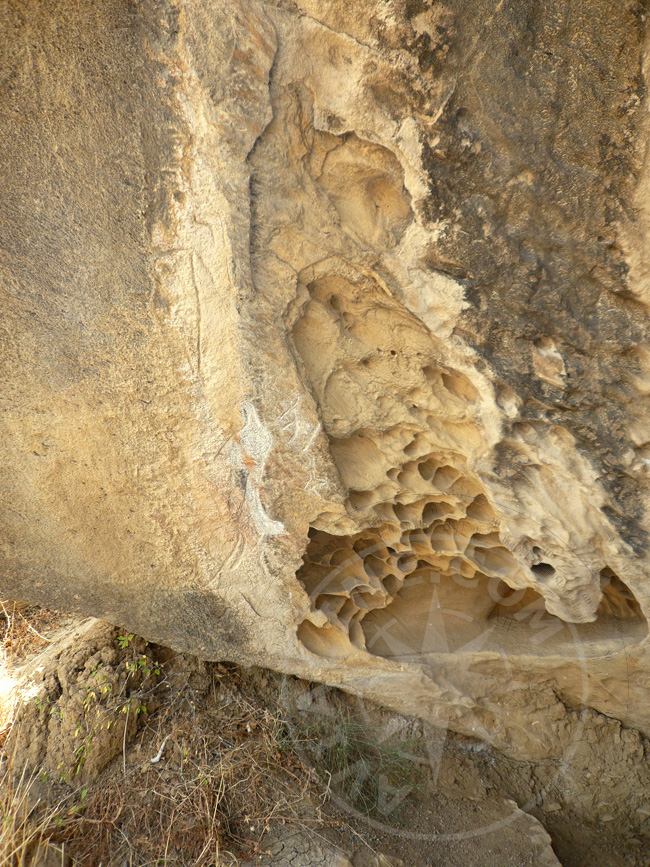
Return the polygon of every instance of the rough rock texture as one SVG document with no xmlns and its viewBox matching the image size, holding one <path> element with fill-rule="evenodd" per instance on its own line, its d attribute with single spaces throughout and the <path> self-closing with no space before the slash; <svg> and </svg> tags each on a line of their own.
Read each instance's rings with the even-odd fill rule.
<svg viewBox="0 0 650 867">
<path fill-rule="evenodd" d="M 105 618 L 161 643 L 209 657 L 260 664 L 328 682 L 528 757 L 558 755 L 571 748 L 568 718 L 586 704 L 650 733 L 648 630 L 650 348 L 647 344 L 650 207 L 645 68 L 645 4 L 636 0 L 450 1 L 232 0 L 110 0 L 101 4 L 28 0 L 0 3 L 0 272 L 3 384 L 0 560 L 3 594 Z"/>
</svg>

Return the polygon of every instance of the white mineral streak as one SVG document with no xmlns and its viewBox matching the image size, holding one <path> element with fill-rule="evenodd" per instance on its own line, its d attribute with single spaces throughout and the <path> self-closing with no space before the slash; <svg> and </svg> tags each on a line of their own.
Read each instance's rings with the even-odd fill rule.
<svg viewBox="0 0 650 867">
<path fill-rule="evenodd" d="M 246 483 L 245 494 L 255 525 L 262 536 L 278 535 L 286 530 L 282 522 L 271 519 L 266 512 L 260 500 L 260 488 L 263 483 L 267 457 L 272 447 L 272 437 L 262 423 L 252 402 L 246 402 L 241 406 L 245 422 L 240 434 L 240 448 L 233 446 L 231 450 L 234 465 L 242 469 L 246 474 Z"/>
</svg>

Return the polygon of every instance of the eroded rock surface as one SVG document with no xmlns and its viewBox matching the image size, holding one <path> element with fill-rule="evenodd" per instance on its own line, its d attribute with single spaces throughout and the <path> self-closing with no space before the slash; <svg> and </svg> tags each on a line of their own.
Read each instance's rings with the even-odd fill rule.
<svg viewBox="0 0 650 867">
<path fill-rule="evenodd" d="M 528 757 L 558 755 L 571 748 L 575 716 L 586 705 L 649 733 L 647 640 L 648 584 L 648 201 L 645 4 L 638 2 L 353 2 L 189 0 L 79 5 L 32 2 L 1 5 L 2 165 L 0 255 L 3 307 L 3 471 L 0 477 L 2 593 L 103 618 L 159 642 L 206 657 L 260 664 L 331 683 Z"/>
</svg>

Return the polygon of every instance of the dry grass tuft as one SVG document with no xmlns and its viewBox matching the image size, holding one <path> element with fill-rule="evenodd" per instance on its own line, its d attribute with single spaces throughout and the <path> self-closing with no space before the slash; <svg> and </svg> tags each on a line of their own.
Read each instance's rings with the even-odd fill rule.
<svg viewBox="0 0 650 867">
<path fill-rule="evenodd" d="M 124 865 L 181 865 L 230 867 L 248 856 L 254 860 L 263 852 L 263 837 L 273 824 L 313 822 L 314 810 L 308 803 L 313 783 L 296 754 L 279 710 L 256 690 L 255 678 L 244 674 L 236 666 L 208 664 L 148 645 L 134 635 L 117 635 L 112 655 L 107 647 L 108 665 L 95 664 L 97 688 L 79 698 L 80 715 L 75 731 L 83 734 L 87 715 L 96 703 L 110 717 L 111 732 L 125 721 L 124 709 L 141 712 L 136 738 L 124 736 L 122 753 L 96 778 L 76 789 L 64 781 L 68 777 L 41 769 L 15 785 L 8 773 L 0 780 L 1 832 L 0 865 L 13 867 L 52 862 L 53 852 L 77 867 Z M 0 605 L 0 641 L 5 663 L 14 665 L 45 646 L 62 615 L 35 607 Z M 132 681 L 136 684 L 128 705 L 119 702 L 119 689 Z M 30 805 L 39 786 L 53 806 Z M 91 748 L 101 751 L 106 725 L 96 729 Z M 149 655 L 161 651 L 161 661 L 149 664 Z M 58 711 L 54 694 L 50 714 Z M 119 680 L 115 686 L 110 679 L 113 673 Z M 3 729 L 11 725 L 9 713 Z"/>
<path fill-rule="evenodd" d="M 82 787 L 73 787 L 74 769 L 42 765 L 29 780 L 13 785 L 8 774 L 0 780 L 0 804 L 3 816 L 0 866 L 16 867 L 59 862 L 82 867 L 159 867 L 229 867 L 247 859 L 257 864 L 268 843 L 284 826 L 303 827 L 323 826 L 323 792 L 312 764 L 313 750 L 303 759 L 304 747 L 279 698 L 273 674 L 244 670 L 230 664 L 211 664 L 152 645 L 135 636 L 115 633 L 111 642 L 70 672 L 67 692 L 47 694 L 46 721 L 66 718 L 70 739 L 68 761 L 82 749 L 98 757 L 113 750 L 108 766 L 94 774 L 87 773 Z M 5 659 L 11 663 L 43 648 L 62 615 L 42 609 L 11 608 L 0 621 L 0 632 Z M 118 755 L 107 738 L 120 730 Z M 43 803 L 31 807 L 36 790 L 43 794 Z M 93 722 L 101 710 L 101 726 Z M 47 721 L 45 736 L 54 729 Z"/>
<path fill-rule="evenodd" d="M 62 615 L 58 612 L 36 606 L 25 605 L 21 603 L 0 601 L 0 643 L 6 655 L 18 660 L 24 660 L 26 656 L 44 648 L 50 642 L 45 633 L 54 627 Z"/>
<path fill-rule="evenodd" d="M 35 778 L 22 776 L 16 783 L 9 774 L 5 773 L 0 781 L 0 864 L 7 867 L 24 867 L 44 862 L 47 854 L 54 855 L 55 851 L 59 851 L 63 862 L 63 852 L 49 843 L 59 817 L 59 807 L 41 807 L 39 803 L 32 804 L 31 791 Z"/>
<path fill-rule="evenodd" d="M 171 695 L 141 733 L 124 766 L 115 771 L 112 779 L 85 793 L 76 813 L 68 817 L 56 836 L 79 867 L 90 867 L 97 864 L 188 865 L 195 867 L 236 864 L 244 857 L 254 858 L 263 852 L 263 837 L 273 824 L 300 822 L 309 788 L 314 785 L 286 739 L 286 728 L 280 716 L 259 702 L 251 703 L 249 685 L 239 680 L 236 670 L 211 665 L 208 689 L 179 688 Z M 151 762 L 162 747 L 159 762 Z"/>
</svg>

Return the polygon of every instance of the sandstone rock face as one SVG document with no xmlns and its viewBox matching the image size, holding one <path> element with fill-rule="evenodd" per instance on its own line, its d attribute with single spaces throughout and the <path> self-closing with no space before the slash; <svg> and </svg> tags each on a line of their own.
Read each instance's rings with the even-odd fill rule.
<svg viewBox="0 0 650 867">
<path fill-rule="evenodd" d="M 650 604 L 648 253 L 650 218 L 644 4 L 637 2 L 465 2 L 300 0 L 61 3 L 31 1 L 0 5 L 2 167 L 0 243 L 3 389 L 0 558 L 2 593 L 100 617 L 176 648 L 319 679 L 530 757 L 565 750 L 579 707 L 590 706 L 649 733 L 647 620 Z"/>
</svg>

